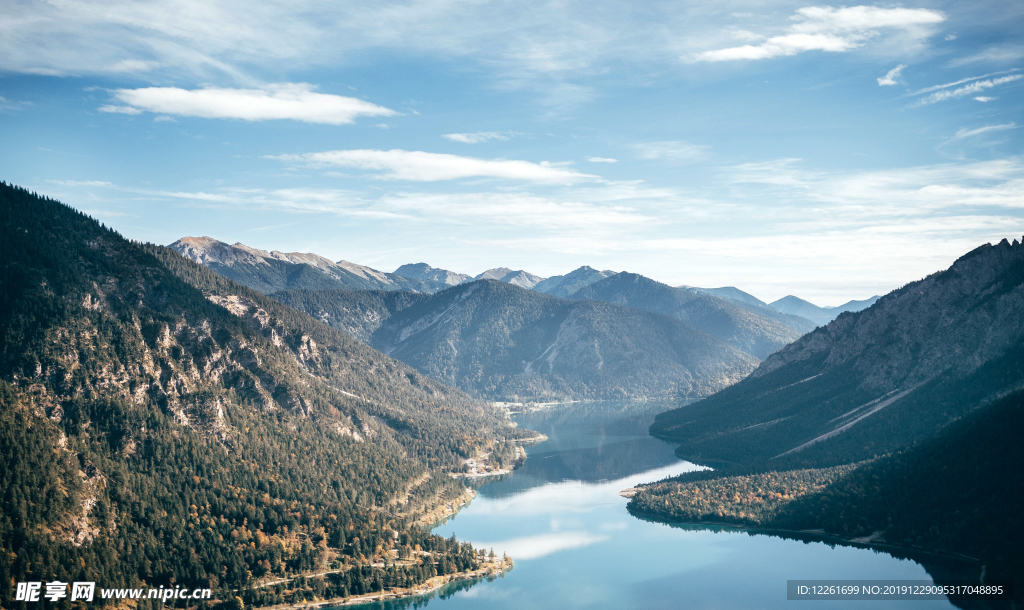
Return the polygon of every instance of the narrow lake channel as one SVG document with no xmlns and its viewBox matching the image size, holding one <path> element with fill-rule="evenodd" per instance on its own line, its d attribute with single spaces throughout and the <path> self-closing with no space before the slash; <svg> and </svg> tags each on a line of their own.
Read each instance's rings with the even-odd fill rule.
<svg viewBox="0 0 1024 610">
<path fill-rule="evenodd" d="M 434 532 L 513 556 L 516 567 L 502 577 L 486 581 L 456 583 L 429 596 L 363 606 L 392 609 L 429 606 L 430 610 L 451 610 L 467 608 L 532 609 L 590 608 L 624 609 L 850 607 L 851 601 L 803 602 L 786 600 L 787 579 L 853 579 L 932 580 L 921 564 L 870 549 L 835 546 L 726 529 L 675 526 L 636 519 L 627 512 L 621 490 L 700 467 L 675 457 L 674 446 L 651 437 L 646 433 L 654 415 L 674 405 L 652 402 L 579 403 L 514 416 L 520 426 L 545 433 L 550 439 L 530 448 L 526 465 L 501 479 L 479 483 L 475 500 Z M 918 610 L 955 607 L 946 600 L 868 602 L 872 610 L 912 606 Z"/>
</svg>

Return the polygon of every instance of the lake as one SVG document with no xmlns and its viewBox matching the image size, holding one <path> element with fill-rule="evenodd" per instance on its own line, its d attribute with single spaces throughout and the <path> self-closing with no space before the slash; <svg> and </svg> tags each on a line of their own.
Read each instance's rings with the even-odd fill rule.
<svg viewBox="0 0 1024 610">
<path fill-rule="evenodd" d="M 515 568 L 502 577 L 486 581 L 457 583 L 425 597 L 368 605 L 388 609 L 429 606 L 431 610 L 474 608 L 543 609 L 576 608 L 816 608 L 825 607 L 850 608 L 850 602 L 799 602 L 786 600 L 787 579 L 847 579 L 932 580 L 922 564 L 873 550 L 788 539 L 730 529 L 669 525 L 637 519 L 626 512 L 627 499 L 616 494 L 625 488 L 700 468 L 673 455 L 674 446 L 649 436 L 646 430 L 656 414 L 675 405 L 655 402 L 578 403 L 514 416 L 520 426 L 547 434 L 549 440 L 528 448 L 529 458 L 521 468 L 499 480 L 477 483 L 477 497 L 453 518 L 433 529 L 438 535 L 452 536 L 515 558 Z M 918 610 L 955 607 L 945 599 L 925 601 L 871 601 L 871 610 L 911 606 Z"/>
</svg>

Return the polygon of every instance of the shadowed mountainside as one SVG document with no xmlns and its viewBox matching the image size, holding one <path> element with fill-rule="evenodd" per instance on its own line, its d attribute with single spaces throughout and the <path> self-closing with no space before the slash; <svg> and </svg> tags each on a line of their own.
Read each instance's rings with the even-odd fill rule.
<svg viewBox="0 0 1024 610">
<path fill-rule="evenodd" d="M 595 301 L 575 302 L 545 295 L 493 280 L 483 280 L 450 288 L 440 293 L 405 299 L 378 293 L 287 291 L 273 296 L 338 328 L 351 328 L 369 339 L 369 343 L 434 378 L 476 395 L 504 400 L 549 400 L 569 398 L 610 398 L 677 395 L 688 397 L 704 396 L 741 378 L 756 365 L 756 359 L 676 319 Z"/>
<path fill-rule="evenodd" d="M 739 349 L 760 359 L 764 358 L 801 336 L 802 332 L 781 322 L 755 313 L 721 298 L 684 289 L 675 288 L 636 274 L 623 272 L 588 285 L 573 293 L 569 298 L 576 300 L 592 299 L 674 317 L 697 329 L 719 338 Z"/>
</svg>

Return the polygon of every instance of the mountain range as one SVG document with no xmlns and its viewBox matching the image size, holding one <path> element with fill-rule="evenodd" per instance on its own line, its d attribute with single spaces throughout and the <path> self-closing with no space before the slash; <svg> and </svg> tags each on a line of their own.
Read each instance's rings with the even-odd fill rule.
<svg viewBox="0 0 1024 610">
<path fill-rule="evenodd" d="M 532 433 L 511 426 L 504 413 L 423 375 L 338 331 L 163 247 L 133 242 L 61 203 L 0 183 L 0 464 L 1 596 L 13 600 L 13 582 L 39 579 L 95 581 L 109 587 L 171 586 L 210 587 L 221 601 L 244 594 L 246 606 L 298 603 L 302 592 L 249 587 L 259 578 L 286 578 L 332 569 L 337 576 L 323 583 L 328 598 L 422 583 L 431 577 L 476 568 L 479 555 L 469 546 L 410 525 L 418 516 L 463 497 L 467 488 L 448 474 L 466 470 L 468 458 L 485 459 L 495 466 L 510 466 L 519 452 L 513 442 Z M 386 571 L 372 565 L 410 554 L 425 549 L 424 562 Z"/>
<path fill-rule="evenodd" d="M 508 401 L 664 396 L 703 397 L 740 379 L 756 366 L 758 359 L 675 318 L 595 301 L 569 301 L 494 280 L 478 280 L 431 295 L 412 295 L 405 293 L 301 290 L 273 293 L 273 298 L 347 332 L 429 376 L 477 396 Z"/>
<path fill-rule="evenodd" d="M 792 295 L 789 295 L 771 303 L 770 306 L 780 312 L 809 319 L 821 326 L 827 324 L 844 312 L 854 312 L 863 310 L 874 304 L 880 297 L 874 296 L 864 300 L 852 300 L 842 305 L 834 307 L 821 307 Z"/>
<path fill-rule="evenodd" d="M 489 269 L 475 276 L 433 267 L 426 263 L 404 264 L 392 274 L 342 260 L 335 262 L 313 253 L 288 253 L 262 250 L 239 243 L 231 245 L 209 237 L 183 237 L 169 246 L 185 256 L 251 288 L 267 294 L 281 290 L 300 289 L 405 290 L 428 293 L 475 280 L 492 279 L 564 298 L 570 298 L 585 287 L 611 277 L 618 272 L 608 270 L 600 271 L 584 265 L 568 274 L 544 278 L 525 271 L 502 267 Z M 844 311 L 857 311 L 870 306 L 878 297 L 847 303 L 838 307 L 820 307 L 791 295 L 769 304 L 735 287 L 705 288 L 683 286 L 679 289 L 689 293 L 718 297 L 752 313 L 778 321 L 802 333 L 829 322 Z"/>
<path fill-rule="evenodd" d="M 998 244 L 983 246 L 961 257 L 948 269 L 887 294 L 865 311 L 841 313 L 834 321 L 811 332 L 767 358 L 747 379 L 697 404 L 659 416 L 652 427 L 652 433 L 681 443 L 680 454 L 702 459 L 732 461 L 768 460 L 772 463 L 817 465 L 854 462 L 900 449 L 920 439 L 930 437 L 948 423 L 993 400 L 1024 387 L 1024 328 L 1019 319 L 1024 306 L 1024 246 L 1004 240 Z"/>
<path fill-rule="evenodd" d="M 636 274 L 622 272 L 580 288 L 568 297 L 574 300 L 592 299 L 671 316 L 719 338 L 753 356 L 762 359 L 801 336 L 802 331 L 776 319 L 784 316 L 774 311 L 759 314 L 722 298 L 684 289 L 675 288 Z M 806 328 L 811 323 L 793 322 Z"/>
<path fill-rule="evenodd" d="M 395 290 L 408 290 L 420 292 L 433 292 L 447 286 L 446 282 L 430 279 L 423 280 L 380 271 L 343 260 L 336 262 L 315 254 L 305 253 L 288 253 L 256 249 L 239 243 L 229 245 L 209 237 L 184 237 L 168 246 L 186 257 L 209 268 L 226 277 L 265 294 L 281 290 L 295 288 L 328 289 L 335 288 Z"/>
</svg>

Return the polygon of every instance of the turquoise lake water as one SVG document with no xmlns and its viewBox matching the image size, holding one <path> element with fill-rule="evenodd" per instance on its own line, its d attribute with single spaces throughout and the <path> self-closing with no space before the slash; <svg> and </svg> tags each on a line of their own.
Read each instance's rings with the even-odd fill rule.
<svg viewBox="0 0 1024 610">
<path fill-rule="evenodd" d="M 730 529 L 718 530 L 661 524 L 635 518 L 626 511 L 627 500 L 616 494 L 624 489 L 700 467 L 675 457 L 672 445 L 650 437 L 646 431 L 655 414 L 671 406 L 657 403 L 610 402 L 569 405 L 513 417 L 521 426 L 548 434 L 549 440 L 531 447 L 525 466 L 499 480 L 479 484 L 477 498 L 454 517 L 433 531 L 513 556 L 516 566 L 502 577 L 486 581 L 456 583 L 429 596 L 364 606 L 391 609 L 415 607 L 445 610 L 472 608 L 518 609 L 605 608 L 669 609 L 692 608 L 787 608 L 792 609 L 869 607 L 873 610 L 911 607 L 917 610 L 955 607 L 946 600 L 916 601 L 786 601 L 787 579 L 849 579 L 932 580 L 921 564 L 872 550 L 788 539 Z"/>
</svg>

